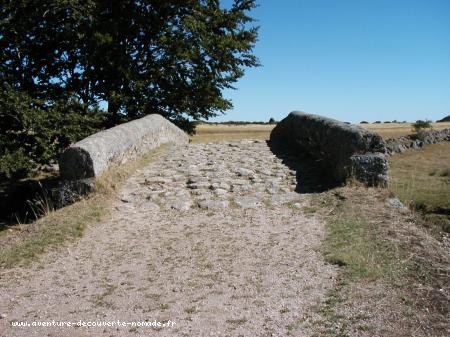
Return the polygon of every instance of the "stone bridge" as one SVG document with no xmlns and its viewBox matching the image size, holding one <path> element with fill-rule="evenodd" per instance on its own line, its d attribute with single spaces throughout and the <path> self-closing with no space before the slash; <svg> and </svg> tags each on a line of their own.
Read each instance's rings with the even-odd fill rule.
<svg viewBox="0 0 450 337">
<path fill-rule="evenodd" d="M 274 150 L 265 141 L 244 140 L 203 144 L 178 144 L 166 146 L 156 158 L 129 178 L 111 208 L 111 216 L 106 222 L 89 228 L 84 236 L 61 252 L 50 252 L 30 268 L 14 270 L 14 274 L 0 280 L 0 312 L 7 313 L 7 319 L 71 321 L 174 322 L 174 326 L 148 327 L 114 326 L 83 328 L 65 328 L 65 336 L 238 336 L 309 336 L 313 334 L 315 314 L 312 308 L 321 303 L 335 283 L 336 267 L 325 262 L 320 247 L 324 234 L 323 222 L 307 213 L 310 196 L 300 191 L 321 174 L 296 159 L 295 155 Z M 14 329 L 3 319 L 0 323 L 1 330 L 12 336 L 29 336 L 38 330 L 30 328 Z M 49 327 L 41 332 L 51 336 L 61 335 L 61 328 Z"/>
</svg>

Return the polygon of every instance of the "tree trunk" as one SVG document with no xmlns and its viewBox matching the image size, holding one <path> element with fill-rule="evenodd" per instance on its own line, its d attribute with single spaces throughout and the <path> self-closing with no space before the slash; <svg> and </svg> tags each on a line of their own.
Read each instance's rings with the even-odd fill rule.
<svg viewBox="0 0 450 337">
<path fill-rule="evenodd" d="M 117 99 L 111 98 L 108 101 L 108 124 L 111 126 L 117 125 L 119 122 L 119 117 L 118 113 L 120 108 L 120 105 Z"/>
</svg>

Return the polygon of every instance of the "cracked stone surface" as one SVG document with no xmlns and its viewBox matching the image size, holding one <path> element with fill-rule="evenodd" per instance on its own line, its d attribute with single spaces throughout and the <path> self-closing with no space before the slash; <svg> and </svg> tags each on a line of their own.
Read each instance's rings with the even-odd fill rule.
<svg viewBox="0 0 450 337">
<path fill-rule="evenodd" d="M 309 196 L 295 193 L 297 171 L 286 166 L 270 150 L 265 141 L 241 141 L 175 146 L 167 149 L 145 167 L 134 173 L 127 181 L 117 199 L 111 207 L 111 215 L 108 221 L 88 228 L 83 237 L 61 249 L 47 254 L 27 269 L 17 268 L 0 272 L 0 327 L 0 336 L 260 336 L 312 336 L 315 327 L 307 323 L 314 314 L 312 308 L 322 302 L 333 285 L 337 269 L 325 262 L 319 248 L 324 234 L 323 224 L 311 215 L 307 216 L 301 211 L 309 203 Z M 107 327 L 97 328 L 13 328 L 10 321 L 66 321 L 169 321 L 175 322 L 174 327 L 154 328 Z"/>
</svg>

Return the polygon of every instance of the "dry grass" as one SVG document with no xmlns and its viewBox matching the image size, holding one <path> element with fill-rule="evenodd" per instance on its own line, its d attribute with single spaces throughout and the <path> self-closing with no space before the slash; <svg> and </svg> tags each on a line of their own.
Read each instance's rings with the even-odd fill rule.
<svg viewBox="0 0 450 337">
<path fill-rule="evenodd" d="M 205 124 L 203 125 L 199 125 L 196 130 L 196 134 L 192 138 L 192 142 L 206 143 L 207 142 L 236 140 L 247 139 L 253 139 L 268 140 L 270 135 L 271 130 L 276 126 L 274 125 L 256 125 L 252 124 L 248 125 L 226 125 L 222 124 L 218 125 L 211 125 Z"/>
<path fill-rule="evenodd" d="M 390 160 L 391 172 L 391 189 L 405 204 L 420 205 L 430 211 L 441 208 L 450 209 L 450 177 L 447 172 L 450 172 L 450 142 L 443 142 L 425 146 L 422 150 L 411 150 L 399 155 L 392 156 Z"/>
<path fill-rule="evenodd" d="M 325 303 L 316 309 L 321 318 L 311 320 L 318 336 L 443 336 L 448 326 L 448 309 L 445 294 L 441 292 L 447 280 L 446 276 L 440 271 L 448 265 L 449 256 L 440 243 L 412 222 L 411 214 L 401 214 L 394 208 L 387 206 L 386 200 L 390 195 L 387 190 L 370 189 L 353 186 L 333 190 L 319 195 L 315 198 L 320 208 L 319 214 L 326 223 L 326 236 L 323 249 L 328 261 L 339 265 L 340 269 L 335 288 L 331 290 Z"/>
<path fill-rule="evenodd" d="M 265 140 L 269 139 L 271 130 L 276 126 L 274 125 L 228 125 L 222 124 L 214 125 L 202 124 L 197 127 L 197 134 L 192 137 L 192 142 L 208 142 L 234 140 L 249 139 L 261 139 Z M 412 127 L 412 123 L 382 123 L 378 124 L 358 124 L 362 127 L 379 133 L 385 138 L 393 138 L 406 135 L 413 133 Z M 445 122 L 443 123 L 433 123 L 432 125 L 434 130 L 440 130 L 450 128 L 450 122 Z"/>
<path fill-rule="evenodd" d="M 16 266 L 28 264 L 50 249 L 55 249 L 67 242 L 82 236 L 87 226 L 97 223 L 107 218 L 110 203 L 116 192 L 132 173 L 148 164 L 155 156 L 168 146 L 163 145 L 138 159 L 112 169 L 104 173 L 96 182 L 96 191 L 91 195 L 71 205 L 55 211 L 49 211 L 47 215 L 32 224 L 18 224 L 0 233 L 0 268 L 10 268 Z"/>
<path fill-rule="evenodd" d="M 382 123 L 378 124 L 359 124 L 359 126 L 378 133 L 385 138 L 395 138 L 400 136 L 404 136 L 413 133 L 412 123 Z M 450 122 L 445 122 L 441 123 L 432 123 L 433 130 L 440 130 L 450 128 Z"/>
<path fill-rule="evenodd" d="M 216 125 L 202 124 L 197 127 L 197 134 L 191 138 L 192 142 L 206 142 L 223 141 L 247 139 L 258 139 L 267 140 L 269 139 L 271 130 L 276 126 L 274 125 L 256 125 L 252 124 L 246 125 L 230 125 L 220 124 Z M 358 124 L 362 127 L 379 133 L 385 138 L 393 138 L 406 135 L 413 133 L 412 127 L 412 123 L 382 123 L 378 124 Z M 434 130 L 440 130 L 450 128 L 450 122 L 444 122 L 442 123 L 433 123 L 432 125 Z"/>
<path fill-rule="evenodd" d="M 92 223 L 98 222 L 107 214 L 106 209 L 107 203 L 105 199 L 98 196 L 94 196 L 59 210 L 52 212 L 35 223 L 28 225 L 19 225 L 12 228 L 10 232 L 0 238 L 3 248 L 0 254 L 0 268 L 9 268 L 21 265 L 26 265 L 37 258 L 41 254 L 60 245 L 66 241 L 80 237 L 87 226 Z"/>
</svg>

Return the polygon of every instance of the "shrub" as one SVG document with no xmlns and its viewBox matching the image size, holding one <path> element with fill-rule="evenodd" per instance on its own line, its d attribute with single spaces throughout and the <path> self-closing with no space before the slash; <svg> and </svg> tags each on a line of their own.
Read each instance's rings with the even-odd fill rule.
<svg viewBox="0 0 450 337">
<path fill-rule="evenodd" d="M 412 126 L 414 131 L 417 133 L 426 129 L 430 129 L 432 128 L 431 121 L 429 120 L 417 120 Z"/>
<path fill-rule="evenodd" d="M 366 121 L 361 121 L 360 124 L 368 124 L 368 122 Z"/>
</svg>

